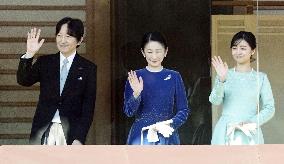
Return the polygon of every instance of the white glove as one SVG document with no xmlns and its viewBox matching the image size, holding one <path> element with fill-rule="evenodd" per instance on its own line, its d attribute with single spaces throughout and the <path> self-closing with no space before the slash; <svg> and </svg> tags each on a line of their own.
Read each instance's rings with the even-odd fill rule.
<svg viewBox="0 0 284 164">
<path fill-rule="evenodd" d="M 168 120 L 156 123 L 155 126 L 157 131 L 163 135 L 164 137 L 168 138 L 174 131 L 174 129 L 169 125 L 174 121 L 171 119 L 169 120 Z"/>
<path fill-rule="evenodd" d="M 150 125 L 148 130 L 147 137 L 148 142 L 155 142 L 159 141 L 158 134 L 157 136 L 157 131 L 155 125 L 155 124 L 151 125 Z"/>
<path fill-rule="evenodd" d="M 228 141 L 225 142 L 227 142 L 226 145 L 242 145 L 242 138 L 239 137 L 235 138 L 235 131 L 238 130 L 242 131 L 250 140 L 249 144 L 251 145 L 255 145 L 255 143 L 253 139 L 253 135 L 257 134 L 256 133 L 257 127 L 256 123 L 247 123 L 243 124 L 244 123 L 240 124 L 228 124 L 227 126 L 227 130 L 226 134 L 228 138 Z"/>
<path fill-rule="evenodd" d="M 158 132 L 162 134 L 163 136 L 168 138 L 174 131 L 174 129 L 169 125 L 174 121 L 172 120 L 165 120 L 167 121 L 158 122 L 149 126 L 145 127 L 142 128 L 142 132 L 146 130 L 148 130 L 147 137 L 148 142 L 155 142 L 159 141 L 158 134 L 157 134 Z M 143 135 L 141 132 L 141 140 L 143 140 Z M 141 145 L 142 143 L 144 141 L 141 141 Z"/>
<path fill-rule="evenodd" d="M 148 142 L 155 142 L 159 141 L 158 134 L 157 136 L 157 131 L 155 125 L 157 124 L 153 124 L 146 127 L 143 127 L 141 131 L 141 145 L 143 145 L 143 131 L 148 130 L 147 134 L 147 138 Z"/>
</svg>

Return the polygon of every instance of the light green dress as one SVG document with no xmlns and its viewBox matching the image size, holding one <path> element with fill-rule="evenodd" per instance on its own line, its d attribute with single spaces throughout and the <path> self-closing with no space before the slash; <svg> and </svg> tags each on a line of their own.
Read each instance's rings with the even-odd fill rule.
<svg viewBox="0 0 284 164">
<path fill-rule="evenodd" d="M 234 69 L 229 69 L 225 83 L 220 82 L 218 76 L 216 77 L 214 86 L 212 91 L 209 97 L 209 101 L 214 105 L 218 105 L 223 104 L 223 109 L 222 114 L 215 127 L 214 130 L 211 142 L 212 145 L 225 145 L 227 138 L 226 133 L 226 129 L 228 124 L 234 124 L 242 122 L 248 122 L 257 123 L 258 127 L 259 127 L 268 121 L 272 118 L 275 112 L 274 100 L 270 84 L 266 74 L 261 72 L 257 73 L 256 71 L 252 70 L 252 71 L 243 73 L 235 71 Z M 263 144 L 264 142 L 263 135 L 261 129 L 257 129 L 257 133 L 253 137 L 255 144 Z M 243 138 L 243 144 L 248 144 L 247 138 L 242 132 L 237 133 L 237 135 L 241 135 Z M 259 114 L 258 115 L 257 103 L 260 102 Z"/>
</svg>

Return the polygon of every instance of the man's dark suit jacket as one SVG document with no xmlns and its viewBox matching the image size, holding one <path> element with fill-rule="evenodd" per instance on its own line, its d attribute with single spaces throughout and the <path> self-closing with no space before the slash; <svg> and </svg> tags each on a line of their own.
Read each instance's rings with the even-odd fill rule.
<svg viewBox="0 0 284 164">
<path fill-rule="evenodd" d="M 96 95 L 96 65 L 84 58 L 76 54 L 68 74 L 61 96 L 60 95 L 60 53 L 48 55 L 39 57 L 33 65 L 33 59 L 27 59 L 21 58 L 20 61 L 17 73 L 17 82 L 21 85 L 26 86 L 30 86 L 40 81 L 40 95 L 33 121 L 30 137 L 30 144 L 41 144 L 42 138 L 45 131 L 51 122 L 57 109 L 58 109 L 64 132 L 66 138 L 67 144 L 72 144 L 73 140 L 77 139 L 84 144 L 88 131 L 93 120 L 93 116 L 94 112 Z"/>
</svg>

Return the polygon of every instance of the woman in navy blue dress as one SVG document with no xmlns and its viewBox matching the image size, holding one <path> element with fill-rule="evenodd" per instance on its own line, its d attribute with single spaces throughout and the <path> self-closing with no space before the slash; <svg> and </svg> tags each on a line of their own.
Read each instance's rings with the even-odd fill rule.
<svg viewBox="0 0 284 164">
<path fill-rule="evenodd" d="M 166 40 L 160 32 L 150 32 L 143 35 L 141 46 L 141 51 L 147 62 L 147 67 L 134 71 L 130 71 L 128 74 L 128 79 L 125 86 L 124 101 L 124 113 L 129 117 L 135 117 L 135 120 L 130 130 L 127 142 L 127 144 L 132 145 L 142 144 L 147 145 L 172 145 L 180 144 L 180 141 L 178 133 L 178 129 L 187 119 L 190 109 L 189 111 L 184 85 L 180 74 L 176 71 L 163 68 L 162 63 L 168 52 L 168 48 Z M 143 140 L 141 142 L 141 136 Z"/>
</svg>

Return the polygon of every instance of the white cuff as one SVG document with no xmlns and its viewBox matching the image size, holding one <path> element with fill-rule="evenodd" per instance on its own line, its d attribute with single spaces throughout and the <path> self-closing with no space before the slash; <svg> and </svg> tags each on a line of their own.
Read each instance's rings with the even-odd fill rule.
<svg viewBox="0 0 284 164">
<path fill-rule="evenodd" d="M 20 57 L 23 59 L 29 59 L 33 57 L 33 56 L 27 53 L 26 53 L 22 56 Z"/>
</svg>

